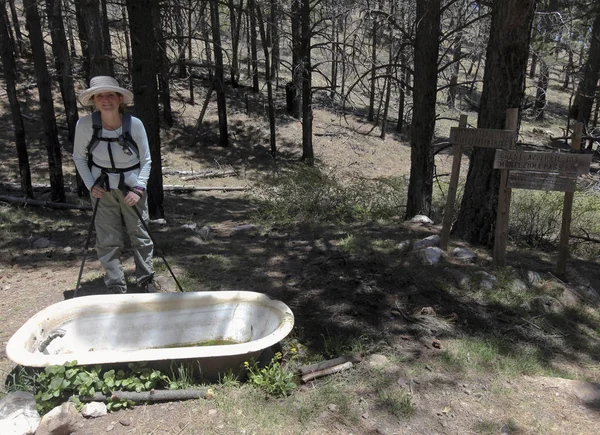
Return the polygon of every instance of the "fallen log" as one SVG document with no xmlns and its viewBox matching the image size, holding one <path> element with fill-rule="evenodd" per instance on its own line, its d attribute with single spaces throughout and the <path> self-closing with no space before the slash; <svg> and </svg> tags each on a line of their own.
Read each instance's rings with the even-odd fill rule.
<svg viewBox="0 0 600 435">
<path fill-rule="evenodd" d="M 243 187 L 211 186 L 205 186 L 183 185 L 167 185 L 162 187 L 164 191 L 180 192 L 189 191 L 215 191 L 219 190 L 224 191 L 245 191 L 251 189 L 248 187 Z"/>
<path fill-rule="evenodd" d="M 85 402 L 115 400 L 130 400 L 134 402 L 152 402 L 167 401 L 190 400 L 202 398 L 211 399 L 214 395 L 213 389 L 209 388 L 203 388 L 201 389 L 164 390 L 155 390 L 139 392 L 121 391 L 114 391 L 109 395 L 105 395 L 101 393 L 97 393 L 92 396 L 80 397 L 81 401 Z"/>
<path fill-rule="evenodd" d="M 224 176 L 235 175 L 237 171 L 231 170 L 204 170 L 200 171 L 178 170 L 165 170 L 162 175 L 174 175 L 189 176 L 199 178 L 206 178 Z"/>
<path fill-rule="evenodd" d="M 315 371 L 302 376 L 301 379 L 302 383 L 306 383 L 317 378 L 329 375 L 343 371 L 349 369 L 353 367 L 353 363 L 349 361 L 344 363 L 328 368 L 324 370 Z"/>
<path fill-rule="evenodd" d="M 67 209 L 88 210 L 92 210 L 91 205 L 82 205 L 76 204 L 60 203 L 49 201 L 37 200 L 25 198 L 7 196 L 5 195 L 0 195 L 0 201 L 11 203 L 16 203 L 26 205 L 35 206 L 39 206 L 58 209 Z"/>
<path fill-rule="evenodd" d="M 362 360 L 362 356 L 359 354 L 352 355 L 348 355 L 328 360 L 299 367 L 298 371 L 301 375 L 305 375 L 314 372 L 320 371 L 348 362 L 359 362 Z"/>
</svg>

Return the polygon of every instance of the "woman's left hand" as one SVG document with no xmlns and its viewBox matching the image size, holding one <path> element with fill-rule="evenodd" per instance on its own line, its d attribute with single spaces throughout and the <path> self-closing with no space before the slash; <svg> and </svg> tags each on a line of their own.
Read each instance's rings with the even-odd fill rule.
<svg viewBox="0 0 600 435">
<path fill-rule="evenodd" d="M 141 198 L 143 194 L 143 192 L 133 189 L 134 190 L 130 190 L 124 198 L 125 203 L 130 206 L 134 206 L 138 203 Z"/>
</svg>

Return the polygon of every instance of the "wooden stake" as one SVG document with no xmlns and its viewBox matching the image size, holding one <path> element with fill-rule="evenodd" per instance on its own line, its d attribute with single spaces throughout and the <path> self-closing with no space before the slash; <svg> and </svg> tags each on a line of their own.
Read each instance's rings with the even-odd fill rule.
<svg viewBox="0 0 600 435">
<path fill-rule="evenodd" d="M 462 148 L 461 144 L 454 144 L 454 149 L 451 176 L 444 216 L 442 229 L 440 246 L 442 250 L 447 250 L 452 223 L 459 176 L 462 156 Z M 459 126 L 461 128 L 467 127 L 468 116 L 463 114 L 464 115 L 460 115 Z"/>
<path fill-rule="evenodd" d="M 563 280 L 566 273 L 566 265 L 569 253 L 569 241 L 570 227 L 572 215 L 572 209 L 574 196 L 574 192 L 565 192 L 564 196 L 562 220 L 556 275 Z M 579 122 L 575 124 L 575 129 L 573 133 L 572 145 L 572 149 L 580 151 L 583 132 L 583 123 Z"/>
<path fill-rule="evenodd" d="M 511 194 L 511 189 L 507 187 L 508 179 L 508 170 L 502 169 L 499 189 L 498 208 L 495 231 L 493 262 L 494 268 L 505 266 L 505 256 L 507 241 Z M 518 127 L 518 108 L 507 109 L 506 116 L 506 121 L 505 125 L 507 130 L 511 130 L 515 132 L 515 139 L 512 144 L 511 149 L 515 149 L 516 135 Z"/>
</svg>

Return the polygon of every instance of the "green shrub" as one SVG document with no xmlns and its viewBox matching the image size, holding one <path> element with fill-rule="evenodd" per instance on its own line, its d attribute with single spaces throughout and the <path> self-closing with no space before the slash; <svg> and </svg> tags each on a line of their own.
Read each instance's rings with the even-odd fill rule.
<svg viewBox="0 0 600 435">
<path fill-rule="evenodd" d="M 261 205 L 258 211 L 258 218 L 265 221 L 288 224 L 296 222 L 316 223 L 320 222 L 335 223 L 348 223 L 391 218 L 400 214 L 405 204 L 404 183 L 399 179 L 387 179 L 371 180 L 357 177 L 343 182 L 314 168 L 302 165 L 292 171 L 281 172 L 273 176 L 264 179 L 260 193 Z"/>
<path fill-rule="evenodd" d="M 282 364 L 283 356 L 281 352 L 277 352 L 266 367 L 259 368 L 255 361 L 246 361 L 244 365 L 248 372 L 248 378 L 250 383 L 265 391 L 268 396 L 273 396 L 278 397 L 287 395 L 297 387 L 294 381 L 295 375 L 288 367 Z M 296 357 L 297 353 L 295 348 L 292 348 L 290 362 Z"/>
</svg>

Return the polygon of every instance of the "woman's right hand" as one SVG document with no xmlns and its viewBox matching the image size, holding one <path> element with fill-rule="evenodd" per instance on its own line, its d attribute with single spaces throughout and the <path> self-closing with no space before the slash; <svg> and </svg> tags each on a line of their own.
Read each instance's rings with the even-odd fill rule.
<svg viewBox="0 0 600 435">
<path fill-rule="evenodd" d="M 94 185 L 91 191 L 91 195 L 95 198 L 97 198 L 99 199 L 103 196 L 106 191 L 105 189 L 101 187 L 96 185 L 95 187 Z"/>
</svg>

